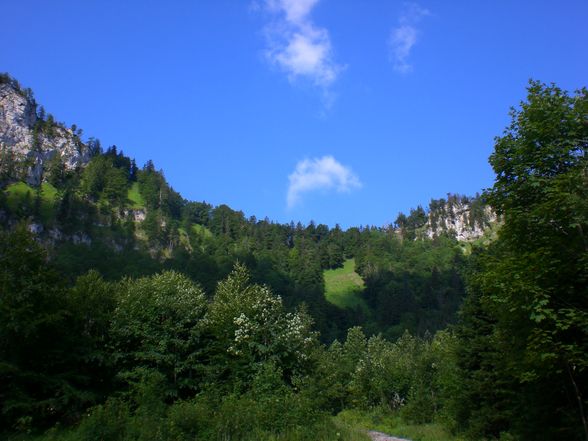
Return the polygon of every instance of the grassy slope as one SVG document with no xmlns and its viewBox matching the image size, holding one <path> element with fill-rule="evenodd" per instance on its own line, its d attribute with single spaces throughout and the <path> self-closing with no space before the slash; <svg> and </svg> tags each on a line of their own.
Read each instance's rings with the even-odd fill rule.
<svg viewBox="0 0 588 441">
<path fill-rule="evenodd" d="M 36 189 L 23 182 L 20 182 L 9 185 L 6 189 L 7 201 L 8 206 L 13 213 L 18 211 L 19 207 L 23 204 L 29 193 L 30 203 L 33 203 L 36 196 Z M 54 186 L 48 183 L 43 183 L 41 187 L 41 198 L 40 215 L 45 220 L 50 220 L 53 216 L 55 212 L 55 202 L 58 196 L 57 191 Z"/>
<path fill-rule="evenodd" d="M 339 268 L 332 270 L 328 270 L 324 271 L 324 275 L 327 301 L 341 308 L 367 308 L 361 296 L 361 293 L 364 287 L 364 283 L 360 276 L 355 271 L 355 263 L 354 259 L 350 259 L 344 262 L 343 268 Z"/>
<path fill-rule="evenodd" d="M 9 207 L 12 212 L 16 211 L 29 192 L 31 200 L 34 197 L 35 193 L 34 189 L 23 182 L 19 182 L 10 185 L 6 188 L 7 202 Z"/>
<path fill-rule="evenodd" d="M 139 184 L 136 182 L 134 182 L 131 187 L 128 191 L 128 198 L 131 203 L 129 208 L 136 210 L 144 208 L 144 201 L 139 191 Z"/>
</svg>

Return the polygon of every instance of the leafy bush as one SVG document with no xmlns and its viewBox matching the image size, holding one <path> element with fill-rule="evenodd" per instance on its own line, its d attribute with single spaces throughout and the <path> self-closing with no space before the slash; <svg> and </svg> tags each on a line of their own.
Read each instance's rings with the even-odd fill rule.
<svg viewBox="0 0 588 441">
<path fill-rule="evenodd" d="M 115 349 L 115 356 L 122 376 L 131 381 L 143 376 L 143 370 L 151 370 L 164 376 L 166 384 L 166 396 L 176 397 L 189 393 L 197 388 L 197 353 L 200 349 L 200 324 L 207 306 L 203 291 L 187 277 L 174 272 L 164 272 L 160 274 L 139 279 L 127 279 L 120 284 L 118 303 L 112 319 L 111 332 Z"/>
</svg>

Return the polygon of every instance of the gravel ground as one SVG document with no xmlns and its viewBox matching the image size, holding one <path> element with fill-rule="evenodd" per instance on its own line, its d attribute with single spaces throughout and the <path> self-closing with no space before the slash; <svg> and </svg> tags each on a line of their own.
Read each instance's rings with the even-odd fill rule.
<svg viewBox="0 0 588 441">
<path fill-rule="evenodd" d="M 371 438 L 374 441 L 411 441 L 409 440 L 395 437 L 388 435 L 384 433 L 373 431 L 369 431 L 368 434 Z"/>
</svg>

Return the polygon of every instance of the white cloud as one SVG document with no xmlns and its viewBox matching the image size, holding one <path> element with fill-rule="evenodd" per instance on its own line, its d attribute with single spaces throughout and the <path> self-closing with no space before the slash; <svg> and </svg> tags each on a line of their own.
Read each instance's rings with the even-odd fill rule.
<svg viewBox="0 0 588 441">
<path fill-rule="evenodd" d="M 338 192 L 348 192 L 356 188 L 360 188 L 362 185 L 358 177 L 354 174 L 350 168 L 345 166 L 340 163 L 332 156 L 325 156 L 321 158 L 306 159 L 298 162 L 293 173 L 289 175 L 289 186 L 287 194 L 287 204 L 288 208 L 293 208 L 296 204 L 300 202 L 302 194 L 305 193 L 320 190 L 335 190 Z"/>
<path fill-rule="evenodd" d="M 398 22 L 398 26 L 392 29 L 388 43 L 389 43 L 391 58 L 395 70 L 401 73 L 407 73 L 412 71 L 412 66 L 408 60 L 412 49 L 418 40 L 419 32 L 416 26 L 423 17 L 430 15 L 430 11 L 421 7 L 415 3 L 408 3 L 405 6 Z"/>
<path fill-rule="evenodd" d="M 286 14 L 286 19 L 291 22 L 298 23 L 306 21 L 309 14 L 312 9 L 318 2 L 318 0 L 267 0 L 267 4 L 270 10 L 278 13 L 282 11 Z"/>
<path fill-rule="evenodd" d="M 334 82 L 344 67 L 335 63 L 329 33 L 325 28 L 317 27 L 310 18 L 310 13 L 319 0 L 265 0 L 265 6 L 272 16 L 272 20 L 265 30 L 268 45 L 265 54 L 269 61 L 287 74 L 290 81 L 305 79 L 326 91 Z"/>
</svg>

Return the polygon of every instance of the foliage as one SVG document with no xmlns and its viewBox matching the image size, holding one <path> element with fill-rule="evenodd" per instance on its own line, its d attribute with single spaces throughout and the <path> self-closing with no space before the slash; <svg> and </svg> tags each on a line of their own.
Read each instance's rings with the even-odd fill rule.
<svg viewBox="0 0 588 441">
<path fill-rule="evenodd" d="M 583 439 L 588 381 L 588 257 L 585 233 L 588 227 L 587 116 L 588 102 L 586 89 L 571 96 L 557 87 L 531 82 L 527 101 L 511 112 L 512 123 L 499 139 L 490 161 L 497 175 L 494 187 L 474 199 L 452 194 L 398 216 L 395 228 L 356 227 L 345 230 L 320 224 L 281 224 L 249 217 L 227 206 L 183 200 L 150 161 L 141 169 L 115 145 L 103 151 L 98 140 L 87 141 L 93 157 L 84 169 L 66 173 L 58 155 L 46 164 L 42 185 L 35 189 L 20 181 L 13 157 L 2 155 L 1 213 L 5 230 L 0 236 L 0 433 L 15 431 L 21 436 L 57 424 L 42 439 L 186 440 L 191 439 L 365 439 L 361 426 L 422 440 L 450 439 L 446 429 L 472 439 Z M 482 228 L 488 225 L 487 201 L 502 216 L 503 224 L 493 239 L 460 246 L 446 228 L 460 206 L 469 205 L 467 224 Z M 59 124 L 41 108 L 34 138 L 50 134 Z M 9 82 L 32 99 L 32 94 L 0 74 L 0 82 Z M 134 209 L 143 211 L 146 220 L 136 221 Z M 442 233 L 426 237 L 429 227 Z"/>
<path fill-rule="evenodd" d="M 364 239 L 356 254 L 357 270 L 366 282 L 363 296 L 374 313 L 375 329 L 383 331 L 390 339 L 398 338 L 406 330 L 422 335 L 442 328 L 455 320 L 456 313 L 464 294 L 463 284 L 461 274 L 464 263 L 463 253 L 454 240 L 446 237 L 440 237 L 433 240 L 403 240 L 394 233 L 386 234 L 371 232 Z"/>
<path fill-rule="evenodd" d="M 54 270 L 46 264 L 46 254 L 24 227 L 20 226 L 13 234 L 0 233 L 0 386 L 1 407 L 0 422 L 4 425 L 26 426 L 52 421 L 69 413 L 75 413 L 79 406 L 92 398 L 78 388 L 81 374 L 71 362 L 71 347 L 75 345 L 76 336 L 69 333 L 68 324 L 68 307 L 62 280 Z"/>
<path fill-rule="evenodd" d="M 336 341 L 328 348 L 316 354 L 317 365 L 312 376 L 308 379 L 304 390 L 315 398 L 323 407 L 335 412 L 347 408 L 355 408 L 365 410 L 378 406 L 399 412 L 405 420 L 414 423 L 427 423 L 442 416 L 447 400 L 447 393 L 454 379 L 448 372 L 448 367 L 452 366 L 453 360 L 451 353 L 455 340 L 449 333 L 440 333 L 433 339 L 421 339 L 406 333 L 395 342 L 388 341 L 379 336 L 366 337 L 361 328 L 350 328 L 347 338 L 343 344 Z"/>
<path fill-rule="evenodd" d="M 499 430 L 509 428 L 522 439 L 550 439 L 554 437 L 581 439 L 588 436 L 585 392 L 588 385 L 588 315 L 587 311 L 588 249 L 584 233 L 588 227 L 588 182 L 586 150 L 588 146 L 588 92 L 584 89 L 571 96 L 557 87 L 531 81 L 527 101 L 511 111 L 512 122 L 502 137 L 497 138 L 495 150 L 490 161 L 496 173 L 495 185 L 487 192 L 487 199 L 505 219 L 499 237 L 486 252 L 477 253 L 469 280 L 470 299 L 464 308 L 460 336 L 464 349 L 459 356 L 462 375 L 469 380 L 464 383 L 463 424 L 475 427 L 480 434 L 497 435 Z"/>
<path fill-rule="evenodd" d="M 217 382 L 221 377 L 225 381 L 235 381 L 248 384 L 264 364 L 271 363 L 279 366 L 285 380 L 291 383 L 296 376 L 306 373 L 309 367 L 308 352 L 316 342 L 316 336 L 311 330 L 311 320 L 304 311 L 289 313 L 285 311 L 280 297 L 273 295 L 267 287 L 251 284 L 247 270 L 241 265 L 236 265 L 235 269 L 224 282 L 219 283 L 206 317 L 206 329 L 216 339 L 209 356 L 213 357 L 217 372 L 211 372 Z"/>
<path fill-rule="evenodd" d="M 120 375 L 132 381 L 135 377 L 145 375 L 145 370 L 153 370 L 163 375 L 165 382 L 165 394 L 175 398 L 196 389 L 197 385 L 196 370 L 196 355 L 199 348 L 199 322 L 203 318 L 206 308 L 206 302 L 203 291 L 185 276 L 172 272 L 165 272 L 160 274 L 139 279 L 127 279 L 120 283 L 117 305 L 112 318 L 111 327 L 116 362 L 120 370 Z"/>
<path fill-rule="evenodd" d="M 337 415 L 337 420 L 345 423 L 348 425 L 369 430 L 377 431 L 399 437 L 405 437 L 413 441 L 465 441 L 464 438 L 459 437 L 449 432 L 442 425 L 434 423 L 422 424 L 408 424 L 396 413 L 390 413 L 388 409 L 384 408 L 375 408 L 369 411 L 346 410 Z"/>
<path fill-rule="evenodd" d="M 231 395 L 219 398 L 206 394 L 192 400 L 180 401 L 168 407 L 164 406 L 154 409 L 153 397 L 139 397 L 134 406 L 117 399 L 111 400 L 90 410 L 89 416 L 76 428 L 68 431 L 60 430 L 51 430 L 41 437 L 35 437 L 35 441 L 91 441 L 107 439 L 117 441 L 153 441 L 165 439 L 181 441 L 190 441 L 195 439 L 214 440 L 274 441 L 280 439 L 295 441 L 365 441 L 369 439 L 364 432 L 320 412 L 316 413 L 307 408 L 308 404 L 297 401 L 286 402 L 278 395 L 267 401 L 259 401 L 250 396 L 239 396 Z"/>
<path fill-rule="evenodd" d="M 106 155 L 95 156 L 85 168 L 82 175 L 82 179 L 81 188 L 85 194 L 96 200 L 102 198 L 113 204 L 122 205 L 126 204 L 128 192 L 129 170 L 125 168 L 121 168 L 116 162 L 115 158 L 111 155 L 105 154 Z"/>
</svg>

